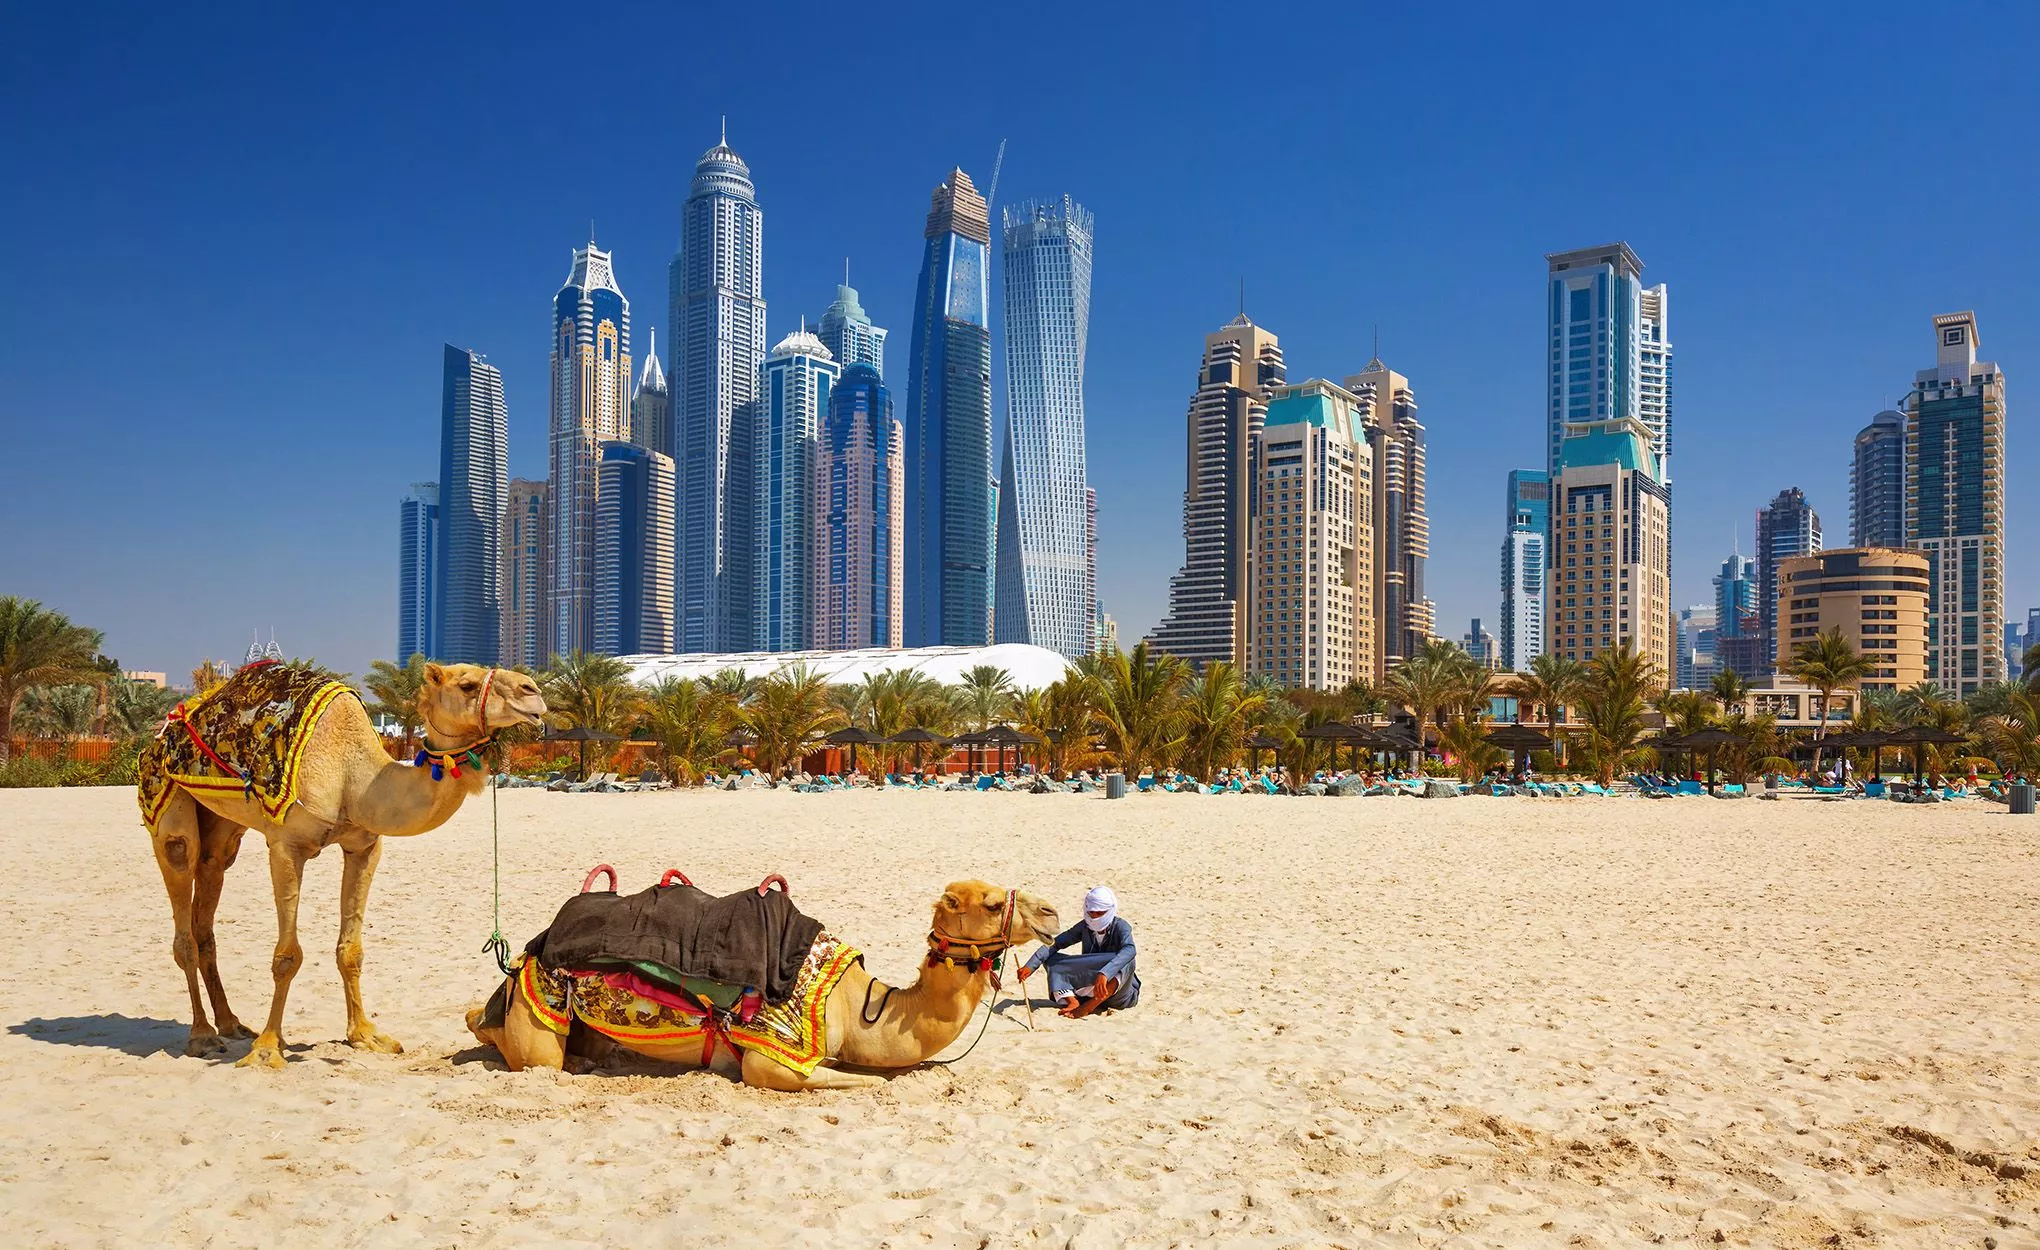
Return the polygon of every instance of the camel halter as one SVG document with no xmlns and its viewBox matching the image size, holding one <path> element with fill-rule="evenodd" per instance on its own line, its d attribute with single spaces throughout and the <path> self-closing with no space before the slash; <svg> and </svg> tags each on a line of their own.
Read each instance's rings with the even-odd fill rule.
<svg viewBox="0 0 2040 1250">
<path fill-rule="evenodd" d="M 931 950 L 926 961 L 928 966 L 944 965 L 991 973 L 994 992 L 1001 988 L 1001 965 L 1004 953 L 1014 944 L 1011 933 L 1016 910 L 1017 889 L 1008 889 L 1003 907 L 1001 928 L 997 937 L 990 939 L 967 939 L 944 933 L 937 927 L 931 928 L 926 940 Z"/>
<path fill-rule="evenodd" d="M 483 737 L 463 746 L 443 750 L 432 747 L 429 732 L 424 746 L 414 758 L 414 765 L 422 767 L 430 764 L 433 781 L 441 780 L 448 770 L 455 779 L 462 777 L 461 761 L 478 768 L 484 764 L 478 753 L 494 744 L 495 735 L 487 729 L 487 704 L 496 670 L 492 667 L 486 671 L 482 683 L 477 707 Z"/>
</svg>

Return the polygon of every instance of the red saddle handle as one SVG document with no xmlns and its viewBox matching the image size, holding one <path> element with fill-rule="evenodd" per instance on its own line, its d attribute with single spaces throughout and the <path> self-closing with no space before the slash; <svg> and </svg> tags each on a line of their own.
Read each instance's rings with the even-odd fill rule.
<svg viewBox="0 0 2040 1250">
<path fill-rule="evenodd" d="M 776 882 L 779 886 L 782 892 L 790 897 L 790 888 L 785 878 L 781 875 L 776 873 L 768 876 L 758 885 L 757 891 L 761 898 L 767 893 L 770 886 Z"/>
<path fill-rule="evenodd" d="M 599 875 L 607 874 L 609 882 L 609 892 L 616 892 L 618 888 L 618 879 L 615 869 L 607 863 L 599 864 L 589 871 L 583 882 L 580 892 L 584 894 L 588 892 Z"/>
<path fill-rule="evenodd" d="M 658 883 L 660 889 L 670 887 L 676 880 L 680 884 L 692 887 L 692 882 L 684 873 L 677 869 L 668 869 Z"/>
</svg>

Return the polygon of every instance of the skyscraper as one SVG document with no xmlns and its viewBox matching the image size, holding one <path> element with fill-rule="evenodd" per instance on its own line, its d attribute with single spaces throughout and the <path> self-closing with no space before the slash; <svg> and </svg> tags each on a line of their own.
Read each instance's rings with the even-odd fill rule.
<svg viewBox="0 0 2040 1250">
<path fill-rule="evenodd" d="M 631 442 L 611 441 L 602 443 L 599 472 L 600 492 L 596 507 L 592 650 L 606 655 L 665 654 L 673 650 L 674 619 L 671 593 L 674 552 L 674 473 L 670 458 Z"/>
<path fill-rule="evenodd" d="M 904 645 L 905 524 L 904 429 L 893 415 L 890 396 L 874 366 L 860 362 L 847 367 L 831 393 L 815 466 L 812 647 L 831 650 Z"/>
<path fill-rule="evenodd" d="M 1507 525 L 1501 564 L 1502 603 L 1499 642 L 1502 668 L 1509 671 L 1526 672 L 1534 659 L 1545 652 L 1545 586 L 1550 523 L 1550 479 L 1543 470 L 1512 470 L 1508 476 L 1505 516 Z"/>
<path fill-rule="evenodd" d="M 1977 320 L 1971 311 L 1934 317 L 1939 354 L 1935 368 L 1920 371 L 1906 400 L 1907 546 L 1925 550 L 1931 560 L 1926 679 L 1967 696 L 1984 683 L 2005 679 L 2005 667 L 1997 636 L 2004 620 L 2006 379 L 1995 363 L 1978 360 Z"/>
<path fill-rule="evenodd" d="M 574 250 L 570 276 L 555 297 L 552 361 L 550 462 L 553 538 L 550 555 L 552 654 L 592 647 L 595 507 L 599 490 L 600 443 L 628 438 L 631 369 L 628 304 L 614 280 L 610 255 L 590 244 Z"/>
<path fill-rule="evenodd" d="M 1491 670 L 1499 670 L 1501 666 L 1500 644 L 1495 635 L 1484 627 L 1480 617 L 1471 618 L 1469 631 L 1463 636 L 1460 645 L 1461 649 L 1481 667 Z"/>
<path fill-rule="evenodd" d="M 1086 540 L 1086 579 L 1085 586 L 1086 616 L 1089 624 L 1090 652 L 1096 653 L 1102 650 L 1104 620 L 1097 591 L 1097 527 L 1098 515 L 1096 489 L 1087 485 L 1085 492 Z"/>
<path fill-rule="evenodd" d="M 1713 582 L 1716 592 L 1715 671 L 1729 670 L 1748 680 L 1760 679 L 1767 673 L 1771 662 L 1759 612 L 1759 584 L 1756 561 L 1737 552 L 1724 561 Z"/>
<path fill-rule="evenodd" d="M 631 399 L 630 440 L 645 448 L 670 456 L 673 442 L 672 413 L 668 383 L 657 354 L 655 328 L 648 334 L 648 345 Z"/>
<path fill-rule="evenodd" d="M 1654 456 L 1650 429 L 1634 417 L 1598 422 L 1570 423 L 1559 456 L 1559 472 L 1552 486 L 1552 536 L 1549 651 L 1568 659 L 1586 661 L 1605 650 L 1629 646 L 1655 666 L 1660 683 L 1675 681 L 1677 669 L 1669 594 L 1669 501 Z"/>
<path fill-rule="evenodd" d="M 1716 670 L 1717 636 L 1715 611 L 1705 605 L 1691 605 L 1678 612 L 1676 627 L 1677 649 L 1677 688 L 1688 690 L 1704 689 L 1709 686 Z"/>
<path fill-rule="evenodd" d="M 437 651 L 439 534 L 439 495 L 437 482 L 415 483 L 400 502 L 399 588 L 397 657 L 400 664 L 416 653 L 432 657 Z"/>
<path fill-rule="evenodd" d="M 1422 650 L 1435 632 L 1435 607 L 1425 594 L 1425 569 L 1428 553 L 1425 431 L 1418 419 L 1408 379 L 1374 358 L 1360 374 L 1347 378 L 1345 386 L 1363 400 L 1374 475 L 1372 523 L 1376 574 L 1374 618 L 1377 635 L 1374 670 L 1362 676 L 1378 684 L 1388 671 Z"/>
<path fill-rule="evenodd" d="M 1851 478 L 1851 546 L 1905 547 L 1905 508 L 1906 486 L 1905 457 L 1905 415 L 1889 410 L 1880 412 L 1855 436 Z"/>
<path fill-rule="evenodd" d="M 675 344 L 669 371 L 674 446 L 660 449 L 675 459 L 680 512 L 677 581 L 678 650 L 685 653 L 714 652 L 749 646 L 753 635 L 752 461 L 749 413 L 766 347 L 766 304 L 762 296 L 762 218 L 747 164 L 726 144 L 726 136 L 699 159 L 683 211 L 681 243 L 669 269 L 670 323 Z"/>
<path fill-rule="evenodd" d="M 439 643 L 434 657 L 442 661 L 492 666 L 498 663 L 501 630 L 500 541 L 508 491 L 507 422 L 501 374 L 478 353 L 447 344 L 444 349 L 439 494 Z"/>
<path fill-rule="evenodd" d="M 549 483 L 515 478 L 509 484 L 500 548 L 502 563 L 500 582 L 503 604 L 499 664 L 539 667 L 550 660 L 549 592 L 548 559 L 550 544 Z"/>
<path fill-rule="evenodd" d="M 1266 417 L 1269 392 L 1285 381 L 1285 364 L 1276 336 L 1251 322 L 1243 312 L 1220 331 L 1208 336 L 1188 410 L 1183 564 L 1171 580 L 1167 613 L 1150 638 L 1155 647 L 1199 666 L 1223 660 L 1245 668 L 1250 658 L 1249 573 L 1252 550 L 1252 455 Z"/>
<path fill-rule="evenodd" d="M 1821 519 L 1807 503 L 1803 491 L 1797 486 L 1781 491 L 1757 517 L 1757 609 L 1763 649 L 1758 673 L 1743 672 L 1744 677 L 1768 677 L 1773 673 L 1778 638 L 1778 569 L 1785 559 L 1822 550 Z"/>
<path fill-rule="evenodd" d="M 1271 391 L 1264 424 L 1252 445 L 1253 508 L 1250 586 L 1250 673 L 1271 676 L 1286 686 L 1335 691 L 1374 672 L 1377 630 L 1371 484 L 1379 479 L 1370 469 L 1373 453 L 1367 438 L 1365 400 L 1328 381 L 1315 379 Z"/>
<path fill-rule="evenodd" d="M 875 325 L 861 305 L 857 290 L 847 285 L 847 271 L 846 284 L 837 286 L 837 297 L 824 312 L 818 326 L 817 335 L 843 370 L 856 363 L 868 364 L 883 378 L 884 352 L 887 330 Z"/>
<path fill-rule="evenodd" d="M 1663 284 L 1647 289 L 1640 284 L 1644 265 L 1626 243 L 1613 244 L 1548 255 L 1549 371 L 1548 402 L 1548 467 L 1554 470 L 1567 423 L 1633 418 L 1649 428 L 1660 482 L 1668 484 L 1671 425 L 1671 347 L 1668 322 L 1668 290 Z"/>
<path fill-rule="evenodd" d="M 906 635 L 908 645 L 986 645 L 992 638 L 993 493 L 990 402 L 990 340 L 987 317 L 987 262 L 990 237 L 987 204 L 959 167 L 934 190 L 924 230 L 925 248 L 916 297 L 905 425 L 908 468 Z"/>
<path fill-rule="evenodd" d="M 803 329 L 780 340 L 762 365 L 758 397 L 752 406 L 758 421 L 750 441 L 755 453 L 748 467 L 753 476 L 754 520 L 748 531 L 756 557 L 751 618 L 755 632 L 747 648 L 784 652 L 809 648 L 812 619 L 814 450 L 840 368 L 820 339 Z"/>
<path fill-rule="evenodd" d="M 1072 658 L 1090 653 L 1094 628 L 1087 588 L 1091 585 L 1084 387 L 1094 230 L 1093 215 L 1065 195 L 1059 202 L 1027 202 L 1003 210 L 1003 240 L 1007 415 L 998 503 L 995 641 L 1039 645 Z"/>
</svg>

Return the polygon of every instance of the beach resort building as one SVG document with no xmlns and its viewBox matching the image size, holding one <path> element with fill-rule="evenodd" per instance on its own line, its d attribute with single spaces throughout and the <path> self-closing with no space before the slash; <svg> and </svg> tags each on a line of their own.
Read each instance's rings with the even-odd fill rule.
<svg viewBox="0 0 2040 1250">
<path fill-rule="evenodd" d="M 656 330 L 648 334 L 648 344 L 631 399 L 630 439 L 643 447 L 670 456 L 673 442 L 671 397 L 664 370 L 657 354 Z"/>
<path fill-rule="evenodd" d="M 438 646 L 438 563 L 441 551 L 438 483 L 434 482 L 414 483 L 400 502 L 400 534 L 397 655 L 400 664 L 416 653 L 432 657 Z"/>
<path fill-rule="evenodd" d="M 1828 550 L 1782 560 L 1778 569 L 1782 618 L 1775 659 L 1778 672 L 1786 669 L 1799 647 L 1828 631 L 1838 631 L 1856 651 L 1876 665 L 1860 684 L 1863 689 L 1900 690 L 1925 680 L 1929 560 L 1922 552 L 1880 546 Z"/>
<path fill-rule="evenodd" d="M 1880 412 L 1855 436 L 1851 472 L 1851 512 L 1850 545 L 1857 547 L 1905 547 L 1905 415 L 1889 410 Z"/>
<path fill-rule="evenodd" d="M 726 134 L 698 160 L 683 209 L 679 248 L 669 267 L 669 320 L 674 342 L 669 378 L 673 446 L 653 448 L 674 459 L 679 498 L 676 609 L 680 651 L 715 652 L 752 645 L 754 544 L 750 432 L 745 408 L 753 401 L 766 348 L 766 303 L 762 295 L 762 215 L 748 166 L 727 143 Z"/>
<path fill-rule="evenodd" d="M 1366 426 L 1367 409 L 1360 397 L 1328 381 L 1316 379 L 1272 390 L 1264 424 L 1253 444 L 1250 480 L 1255 492 L 1249 586 L 1251 620 L 1249 673 L 1269 676 L 1290 687 L 1337 691 L 1354 680 L 1372 680 L 1377 642 L 1372 494 L 1376 480 Z"/>
<path fill-rule="evenodd" d="M 847 284 L 847 264 L 846 260 L 846 282 L 836 288 L 836 298 L 824 312 L 818 324 L 816 333 L 841 368 L 847 370 L 852 364 L 868 364 L 882 379 L 884 371 L 884 348 L 888 331 L 884 328 L 876 326 L 861 305 L 858 291 Z"/>
<path fill-rule="evenodd" d="M 1435 606 L 1425 593 L 1425 567 L 1429 551 L 1425 434 L 1407 377 L 1387 368 L 1377 356 L 1358 374 L 1345 379 L 1345 388 L 1363 400 L 1367 440 L 1372 450 L 1374 481 L 1371 525 L 1376 559 L 1373 618 L 1378 632 L 1373 671 L 1362 676 L 1378 685 L 1390 670 L 1420 651 L 1436 632 Z"/>
<path fill-rule="evenodd" d="M 1501 581 L 1502 597 L 1499 640 L 1502 667 L 1507 671 L 1526 672 L 1534 659 L 1545 652 L 1545 586 L 1550 515 L 1550 477 L 1543 470 L 1521 469 L 1508 473 L 1505 516 L 1507 528 L 1501 556 Z"/>
<path fill-rule="evenodd" d="M 893 414 L 890 394 L 873 366 L 860 362 L 847 368 L 831 392 L 816 454 L 813 501 L 811 646 L 827 651 L 904 645 L 905 536 L 905 493 L 904 430 Z"/>
<path fill-rule="evenodd" d="M 498 654 L 502 665 L 536 667 L 549 661 L 551 634 L 547 616 L 549 579 L 547 574 L 550 537 L 550 487 L 544 480 L 511 479 L 500 544 L 502 569 L 499 580 L 502 598 L 502 631 Z"/>
<path fill-rule="evenodd" d="M 1285 367 L 1277 336 L 1251 322 L 1244 313 L 1207 339 L 1187 417 L 1187 448 L 1183 522 L 1185 557 L 1171 580 L 1167 612 L 1150 639 L 1155 647 L 1199 666 L 1217 660 L 1248 666 L 1250 635 L 1248 592 L 1253 516 L 1251 466 L 1255 442 L 1265 422 L 1269 393 L 1285 381 Z"/>
<path fill-rule="evenodd" d="M 2006 678 L 1999 633 L 2005 618 L 2005 377 L 1995 363 L 1978 360 L 1977 320 L 1971 311 L 1934 317 L 1939 356 L 1934 368 L 1919 372 L 1906 399 L 1906 545 L 1927 552 L 1930 571 L 1926 678 L 1966 696 L 1984 684 Z"/>
<path fill-rule="evenodd" d="M 917 288 L 904 425 L 908 474 L 906 633 L 908 645 L 983 645 L 992 641 L 994 512 L 990 387 L 991 349 L 987 310 L 989 230 L 988 206 L 965 172 L 957 168 L 934 190 L 924 228 L 924 255 Z"/>
<path fill-rule="evenodd" d="M 1547 255 L 1548 356 L 1547 469 L 1555 475 L 1562 443 L 1570 424 L 1625 419 L 1636 419 L 1648 428 L 1659 482 L 1669 483 L 1672 401 L 1668 289 L 1662 284 L 1646 289 L 1642 284 L 1643 263 L 1626 242 Z"/>
<path fill-rule="evenodd" d="M 1819 516 L 1807 502 L 1803 491 L 1795 486 L 1782 490 L 1756 518 L 1758 631 L 1762 639 L 1761 650 L 1753 654 L 1758 666 L 1750 671 L 1738 670 L 1744 677 L 1754 681 L 1771 677 L 1781 635 L 1779 627 L 1779 569 L 1784 560 L 1822 550 L 1822 530 Z"/>
<path fill-rule="evenodd" d="M 500 541 L 508 487 L 507 419 L 501 373 L 477 352 L 447 344 L 443 354 L 442 420 L 439 471 L 438 645 L 432 657 L 443 661 L 491 666 L 499 663 L 501 622 Z"/>
<path fill-rule="evenodd" d="M 670 458 L 630 442 L 614 441 L 602 445 L 596 524 L 592 651 L 609 655 L 671 652 L 674 639 L 672 584 L 675 540 L 675 474 Z"/>
<path fill-rule="evenodd" d="M 1095 631 L 1095 598 L 1087 473 L 1084 382 L 1095 224 L 1091 213 L 1065 195 L 1059 200 L 1018 204 L 1003 211 L 1003 265 L 1006 419 L 997 504 L 994 641 L 1040 645 L 1073 658 L 1091 653 Z"/>
<path fill-rule="evenodd" d="M 1632 647 L 1655 667 L 1660 685 L 1676 678 L 1669 572 L 1669 502 L 1655 460 L 1650 429 L 1634 417 L 1569 424 L 1552 486 L 1552 539 L 1547 650 L 1570 660 L 1587 661 L 1604 650 Z"/>
<path fill-rule="evenodd" d="M 595 553 L 595 520 L 602 443 L 629 439 L 629 400 L 632 381 L 629 306 L 614 279 L 610 253 L 599 250 L 593 243 L 574 249 L 569 277 L 555 296 L 551 363 L 549 475 L 552 486 L 549 616 L 551 628 L 548 654 L 593 649 L 593 588 Z"/>
<path fill-rule="evenodd" d="M 805 328 L 780 340 L 761 366 L 757 397 L 747 410 L 755 422 L 748 443 L 754 455 L 732 471 L 751 473 L 754 512 L 747 526 L 731 528 L 754 551 L 750 617 L 755 633 L 753 648 L 768 651 L 808 650 L 812 623 L 814 458 L 823 417 L 840 370 L 829 349 Z"/>
</svg>

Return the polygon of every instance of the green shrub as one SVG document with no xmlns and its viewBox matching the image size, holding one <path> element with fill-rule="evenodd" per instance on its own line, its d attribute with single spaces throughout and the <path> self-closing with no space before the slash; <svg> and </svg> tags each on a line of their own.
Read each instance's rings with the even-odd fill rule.
<svg viewBox="0 0 2040 1250">
<path fill-rule="evenodd" d="M 43 759 L 31 754 L 13 756 L 4 765 L 0 765 L 0 788 L 27 788 L 56 786 L 62 784 L 60 780 L 62 765 L 57 762 Z"/>
</svg>

